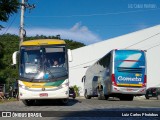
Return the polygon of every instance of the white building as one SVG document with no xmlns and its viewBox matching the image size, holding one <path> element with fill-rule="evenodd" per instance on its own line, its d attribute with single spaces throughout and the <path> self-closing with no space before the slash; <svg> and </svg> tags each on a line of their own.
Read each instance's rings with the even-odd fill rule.
<svg viewBox="0 0 160 120">
<path fill-rule="evenodd" d="M 160 38 L 160 25 L 158 25 L 153 27 L 142 30 L 128 34 L 114 38 L 110 39 L 100 42 L 83 47 L 73 50 L 72 51 L 73 58 L 73 62 L 70 62 L 70 86 L 76 85 L 81 88 L 80 93 L 81 96 L 83 96 L 83 84 L 81 81 L 82 77 L 84 76 L 88 66 L 92 65 L 94 62 L 103 56 L 111 50 L 114 49 L 136 49 L 147 50 L 146 54 L 147 56 L 147 87 L 160 86 Z"/>
</svg>

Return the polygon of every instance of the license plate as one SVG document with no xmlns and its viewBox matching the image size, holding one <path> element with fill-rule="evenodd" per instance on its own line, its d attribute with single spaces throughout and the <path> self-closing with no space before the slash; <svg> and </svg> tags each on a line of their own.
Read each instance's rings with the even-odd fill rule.
<svg viewBox="0 0 160 120">
<path fill-rule="evenodd" d="M 48 93 L 42 93 L 38 95 L 41 97 L 48 97 Z"/>
<path fill-rule="evenodd" d="M 133 91 L 133 89 L 128 88 L 125 90 L 129 91 Z"/>
<path fill-rule="evenodd" d="M 148 96 L 152 96 L 152 94 L 148 94 Z"/>
</svg>

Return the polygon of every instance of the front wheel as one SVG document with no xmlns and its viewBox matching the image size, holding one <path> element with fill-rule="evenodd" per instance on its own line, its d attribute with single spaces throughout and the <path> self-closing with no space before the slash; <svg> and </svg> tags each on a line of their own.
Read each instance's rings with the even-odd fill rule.
<svg viewBox="0 0 160 120">
<path fill-rule="evenodd" d="M 87 91 L 86 90 L 84 95 L 86 99 L 92 99 L 90 98 L 92 97 L 87 95 Z"/>
<path fill-rule="evenodd" d="M 98 100 L 102 100 L 106 99 L 103 93 L 103 90 L 97 90 L 98 96 Z"/>
<path fill-rule="evenodd" d="M 27 106 L 31 106 L 34 105 L 35 101 L 33 100 L 22 100 L 23 104 Z"/>
<path fill-rule="evenodd" d="M 67 105 L 68 103 L 68 99 L 67 98 L 65 99 L 61 99 L 61 103 L 64 105 Z"/>
<path fill-rule="evenodd" d="M 145 98 L 148 99 L 150 98 L 146 95 Z"/>
<path fill-rule="evenodd" d="M 157 100 L 159 100 L 160 98 L 159 94 L 158 96 L 157 94 Z"/>
<path fill-rule="evenodd" d="M 108 101 L 109 97 L 108 95 L 104 95 L 106 101 L 107 99 Z"/>
</svg>

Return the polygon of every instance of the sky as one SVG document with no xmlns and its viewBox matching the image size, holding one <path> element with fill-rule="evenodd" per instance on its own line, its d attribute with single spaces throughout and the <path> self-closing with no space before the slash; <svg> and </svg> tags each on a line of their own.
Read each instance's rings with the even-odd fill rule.
<svg viewBox="0 0 160 120">
<path fill-rule="evenodd" d="M 91 44 L 112 38 L 123 35 L 150 27 L 155 26 L 160 24 L 160 0 L 28 0 L 29 5 L 35 4 L 35 8 L 31 10 L 26 9 L 25 13 L 24 22 L 24 28 L 26 31 L 26 35 L 29 36 L 41 35 L 52 36 L 60 35 L 62 39 L 68 39 L 76 41 L 81 42 L 87 45 Z M 7 22 L 0 22 L 5 28 L 0 31 L 0 35 L 8 33 L 19 35 L 20 21 L 20 9 L 17 14 L 13 14 Z"/>
</svg>

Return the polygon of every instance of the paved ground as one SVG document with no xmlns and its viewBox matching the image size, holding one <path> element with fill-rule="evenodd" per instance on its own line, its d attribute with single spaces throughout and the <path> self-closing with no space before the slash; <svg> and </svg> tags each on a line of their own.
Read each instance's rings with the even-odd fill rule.
<svg viewBox="0 0 160 120">
<path fill-rule="evenodd" d="M 119 99 L 115 98 L 111 98 L 108 100 L 99 100 L 96 98 L 94 98 L 87 100 L 82 97 L 80 97 L 75 99 L 70 99 L 68 105 L 64 106 L 60 104 L 56 101 L 44 101 L 33 106 L 26 106 L 20 101 L 12 102 L 1 104 L 0 105 L 0 111 L 2 112 L 6 111 L 10 111 L 23 114 L 27 111 L 28 112 L 40 112 L 42 116 L 49 116 L 45 119 L 59 119 L 61 120 L 66 119 L 73 119 L 73 118 L 69 118 L 74 116 L 74 119 L 75 120 L 84 119 L 88 120 L 93 119 L 91 120 L 98 119 L 136 119 L 142 118 L 145 119 L 150 119 L 154 117 L 142 117 L 142 113 L 148 113 L 153 112 L 153 114 L 158 114 L 158 117 L 153 119 L 159 119 L 160 117 L 160 101 L 155 98 L 150 98 L 152 99 L 147 100 L 143 97 L 135 97 L 133 101 L 120 101 Z M 139 116 L 130 116 L 133 113 L 137 113 L 137 115 L 141 115 L 141 117 Z M 37 118 L 37 120 L 44 119 L 43 118 Z M 17 115 L 13 117 L 16 117 L 16 118 L 13 119 L 17 119 Z M 126 115 L 128 114 L 130 115 L 128 116 Z M 50 116 L 52 116 L 53 117 L 49 117 Z M 46 111 L 48 112 L 43 112 Z M 7 118 L 2 118 L 5 119 Z M 27 119 L 29 118 L 24 118 Z"/>
</svg>

